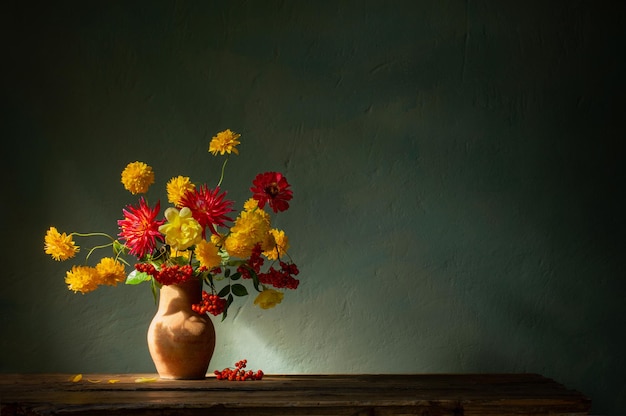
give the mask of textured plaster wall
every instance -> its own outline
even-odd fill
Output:
[[[117,232],[115,222],[132,198],[119,184],[119,174],[128,161],[143,160],[156,168],[158,195],[165,204],[164,183],[179,173],[213,184],[220,168],[206,150],[211,136],[226,127],[242,133],[241,155],[230,161],[224,185],[239,205],[248,197],[246,190],[256,172],[283,170],[296,192],[291,209],[275,220],[291,236],[291,253],[301,268],[301,287],[275,309],[262,313],[247,301],[224,323],[216,322],[218,341],[211,369],[221,369],[244,357],[267,373],[538,372],[592,397],[595,413],[624,414],[626,408],[624,210],[623,130],[625,13],[619,2],[410,1],[174,1],[5,3],[0,14],[2,33],[1,119],[3,186],[1,210],[3,272],[0,276],[0,372],[154,372],[144,336],[155,307],[147,286],[104,288],[84,296],[68,291],[62,279],[70,265],[53,262],[42,251],[45,229]]]

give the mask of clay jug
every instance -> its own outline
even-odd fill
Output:
[[[192,304],[201,302],[202,292],[202,282],[198,279],[194,278],[182,284],[165,285],[161,287],[159,295],[158,309],[148,329],[147,340],[150,353],[160,378],[167,379],[204,379],[215,348],[215,327],[207,314],[200,315],[192,310]]]

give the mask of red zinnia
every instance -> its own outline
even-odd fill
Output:
[[[157,241],[164,242],[164,237],[158,230],[159,226],[165,223],[166,219],[160,220],[155,220],[160,210],[160,202],[157,203],[154,209],[150,209],[143,198],[140,198],[139,207],[134,207],[130,205],[123,209],[124,219],[117,221],[121,231],[118,236],[125,241],[125,245],[129,248],[129,253],[140,258],[146,254],[155,251]]]
[[[285,211],[290,207],[287,201],[292,200],[293,192],[289,189],[290,185],[282,174],[278,172],[266,172],[257,175],[252,184],[255,185],[249,189],[253,192],[253,198],[258,201],[258,207],[263,208],[267,202],[274,212]]]
[[[187,191],[181,199],[180,204],[181,207],[187,207],[191,210],[193,218],[203,227],[203,238],[206,238],[205,230],[208,226],[212,234],[217,234],[215,226],[225,226],[225,221],[234,221],[229,217],[225,215],[234,210],[232,209],[233,201],[224,199],[226,192],[219,194],[220,189],[218,186],[212,191],[208,189],[207,185],[203,185],[198,189]]]

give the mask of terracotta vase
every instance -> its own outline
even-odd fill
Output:
[[[215,327],[207,314],[200,315],[191,309],[191,305],[201,301],[202,291],[202,282],[196,278],[182,284],[176,285],[165,285],[160,289],[158,309],[148,329],[147,340],[150,353],[160,378],[167,379],[204,379],[215,348]]]

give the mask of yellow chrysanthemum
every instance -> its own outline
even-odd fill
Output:
[[[244,211],[247,212],[255,212],[255,215],[258,215],[262,217],[264,221],[266,221],[268,224],[271,223],[271,218],[270,216],[264,209],[258,208],[258,201],[257,201],[252,198],[249,198],[244,204]]]
[[[192,216],[190,208],[184,207],[180,211],[175,208],[168,208],[165,212],[165,216],[168,222],[160,226],[158,230],[165,235],[165,242],[173,248],[179,251],[186,250],[202,239],[202,226]]]
[[[220,132],[215,136],[212,139],[209,146],[209,152],[216,156],[218,152],[222,155],[226,153],[230,154],[231,153],[239,154],[236,146],[241,143],[237,139],[242,135],[232,132],[229,128],[227,130]]]
[[[289,247],[289,239],[282,230],[275,229],[271,229],[269,233],[273,238],[275,244],[273,248],[265,251],[263,253],[268,259],[273,260],[277,260],[280,255],[284,255],[287,251]]]
[[[99,275],[100,284],[115,286],[119,283],[124,282],[126,278],[125,268],[123,264],[114,259],[109,257],[105,257],[97,264],[95,268]]]
[[[44,241],[45,241],[44,248],[46,254],[51,255],[54,260],[61,261],[66,260],[75,256],[80,251],[79,247],[75,245],[72,234],[68,235],[65,233],[60,234],[55,227],[50,227],[46,234]]]
[[[98,272],[95,268],[86,266],[73,266],[71,270],[66,273],[65,283],[68,285],[68,289],[76,292],[80,292],[84,294],[92,291],[96,289],[100,282],[100,277]]]
[[[269,216],[262,210],[256,210],[251,212],[243,211],[237,219],[224,243],[226,251],[232,256],[243,258],[250,257],[253,248],[258,242],[263,246],[269,244],[271,237],[269,234],[270,226]]]
[[[259,294],[253,303],[263,309],[269,309],[274,307],[278,304],[282,302],[284,295],[282,292],[277,291],[273,289],[266,289],[259,293]]]
[[[213,268],[218,267],[221,263],[222,258],[220,256],[218,252],[218,248],[212,243],[206,241],[206,240],[202,240],[197,243],[194,253],[199,261],[201,266],[207,267],[209,270]]]
[[[187,191],[192,191],[195,189],[195,185],[191,182],[189,177],[178,176],[173,178],[167,183],[166,188],[168,197],[168,201],[178,207],[180,207],[180,202],[182,198]]]
[[[244,210],[247,211],[252,211],[258,208],[258,201],[253,198],[249,198],[244,204]]]
[[[270,229],[271,225],[271,219],[269,214],[262,209],[257,209],[255,212],[266,222],[267,226],[267,231],[263,235],[263,239],[261,240],[261,244],[262,250],[269,251],[273,250],[275,248],[276,244],[275,238],[272,234]]]
[[[142,162],[136,161],[128,164],[121,174],[121,181],[125,188],[133,194],[133,195],[138,194],[146,193],[155,180],[155,175],[150,166]]]

